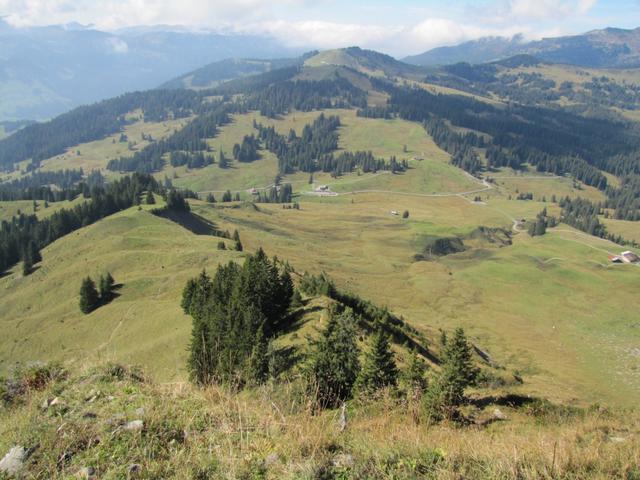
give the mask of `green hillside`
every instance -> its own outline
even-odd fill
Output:
[[[427,72],[375,52],[352,48],[308,54],[303,65],[260,65],[257,75],[242,61],[200,71],[204,83],[237,67],[237,79],[193,89],[196,72],[179,80],[186,87],[139,92],[74,110],[47,123],[27,126],[0,142],[0,395],[0,453],[18,444],[27,449],[24,473],[35,478],[363,478],[562,478],[637,478],[637,400],[640,390],[638,307],[640,263],[613,263],[624,250],[640,252],[640,132],[618,95],[636,96],[636,71],[612,72],[608,81],[596,78],[602,71],[548,65],[522,57],[478,66],[460,64]],[[92,291],[87,275],[98,281],[100,293]],[[101,278],[109,271],[116,286]]]

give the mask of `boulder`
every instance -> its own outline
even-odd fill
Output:
[[[144,422],[141,420],[134,420],[127,423],[123,426],[123,429],[129,431],[140,431],[142,430],[144,426]]]
[[[24,463],[28,455],[27,450],[21,446],[15,446],[9,450],[9,451],[0,462],[0,473],[4,473],[8,475],[16,475],[22,470]]]

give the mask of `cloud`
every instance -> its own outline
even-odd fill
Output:
[[[120,38],[116,37],[109,37],[107,40],[107,45],[111,52],[118,54],[124,54],[128,53],[129,49],[128,44]]]
[[[469,0],[468,7],[444,8],[430,8],[416,0],[409,0],[403,8],[389,1],[389,5],[366,8],[358,4],[357,0],[269,0],[0,0],[0,16],[5,15],[8,22],[18,26],[71,23],[92,24],[101,29],[111,30],[131,26],[164,24],[173,25],[185,25],[195,29],[272,35],[288,46],[304,48],[332,48],[357,45],[399,55],[418,52],[444,45],[450,45],[487,36],[512,36],[519,33],[530,39],[553,34],[577,33],[569,29],[589,15],[598,0]],[[114,52],[126,54],[127,44],[110,45]]]
[[[310,0],[272,0],[268,2],[264,0],[176,0],[0,0],[0,13],[5,15],[8,22],[16,26],[55,24],[62,24],[72,22],[91,23],[101,28],[112,29],[129,26],[165,23],[204,26],[208,24],[218,25],[264,15],[275,7],[294,8],[310,4]]]
[[[530,23],[549,20],[562,20],[572,16],[581,16],[587,14],[596,4],[598,0],[504,0],[495,3],[487,11],[488,15],[483,15],[483,20],[493,21],[495,23],[504,23],[516,20]]]

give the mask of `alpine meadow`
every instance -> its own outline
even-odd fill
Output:
[[[164,1],[126,2],[127,19],[109,1],[0,3],[0,108],[0,479],[593,479],[640,480],[640,174],[640,28],[582,29],[607,19],[625,26],[638,8],[619,0],[535,5],[531,2],[472,1],[460,9],[437,2],[297,2],[186,2],[178,9]]]

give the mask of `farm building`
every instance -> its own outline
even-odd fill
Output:
[[[640,258],[638,255],[631,251],[624,251],[620,256],[625,263],[635,263],[640,262]]]
[[[608,255],[609,260],[613,263],[628,263],[626,264],[636,263],[640,262],[640,257],[632,251],[626,251],[618,255]]]

